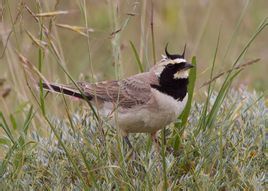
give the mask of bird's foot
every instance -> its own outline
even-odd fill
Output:
[[[151,136],[153,143],[157,152],[160,153],[161,149],[161,145],[157,138],[157,133],[152,133]]]

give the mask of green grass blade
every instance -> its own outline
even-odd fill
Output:
[[[189,83],[187,88],[188,90],[188,99],[184,110],[179,117],[179,118],[181,121],[181,122],[180,126],[182,127],[186,125],[188,117],[189,116],[192,103],[193,96],[194,92],[194,90],[196,79],[197,70],[196,65],[196,59],[195,55],[192,59],[192,63],[195,67],[190,70],[189,77]]]
[[[208,94],[206,101],[202,110],[202,113],[199,122],[198,127],[198,131],[197,129],[196,133],[200,133],[199,132],[205,124],[206,122],[206,118],[207,112],[209,105],[209,100],[211,99],[212,91],[214,90],[214,86],[212,86],[212,83],[209,83],[207,91],[207,96]],[[219,31],[217,40],[216,47],[213,58],[211,71],[210,74],[210,81],[212,80],[215,66],[217,55],[219,47],[221,31],[221,28]]]
[[[132,41],[130,41],[130,44],[134,54],[136,61],[137,64],[140,72],[144,72],[144,69],[138,54],[136,49]]]
[[[45,109],[44,96],[44,92],[42,84],[42,80],[40,78],[39,83],[39,90],[40,88],[39,94],[40,94],[39,96],[41,108],[42,113],[45,115]],[[39,46],[38,55],[38,69],[40,73],[42,71],[42,67],[44,62],[44,51],[41,46],[40,48]],[[42,19],[40,19],[40,33],[39,40],[42,41],[43,39],[43,34]]]
[[[17,146],[16,142],[11,148],[10,147],[7,153],[6,152],[5,158],[1,161],[0,168],[0,177],[2,177],[5,173],[7,170],[8,163],[10,163],[11,159],[12,156]]]
[[[14,130],[18,129],[17,128],[17,123],[15,118],[13,114],[10,114],[10,121]]]
[[[30,126],[31,121],[33,118],[34,117],[33,112],[33,106],[31,106],[27,114],[26,118],[24,122],[23,128],[23,132],[24,132],[26,136],[27,134],[28,130]]]
[[[165,143],[165,139],[166,137],[164,129],[163,129],[161,133],[162,137],[161,135],[162,140],[161,149],[161,155],[162,161],[161,159],[163,171],[162,174],[163,172],[163,190],[167,190],[168,186],[167,179],[167,174],[166,159],[166,145],[163,143]]]
[[[11,142],[10,139],[3,137],[5,138],[0,138],[0,145],[2,145],[11,146]]]
[[[237,75],[242,71],[240,70],[239,70],[230,77],[222,86],[215,101],[209,114],[207,120],[205,128],[210,128],[215,120],[218,112],[225,98],[232,83],[232,82]]]
[[[85,155],[82,150],[79,150],[80,154],[82,157],[82,159],[85,165],[89,175],[93,183],[97,190],[100,190],[100,186],[98,184],[94,175],[91,171],[91,169],[89,165],[89,162],[87,160]]]
[[[14,154],[12,162],[14,169],[12,173],[12,176],[10,176],[14,179],[16,179],[19,175],[22,170],[23,165],[24,163],[25,155],[23,151],[24,150],[18,149]]]
[[[0,112],[0,120],[1,118],[3,123],[0,123],[0,127],[4,130],[7,135],[12,142],[14,144],[15,144],[15,140],[11,132],[11,130],[10,130],[8,125],[2,112]]]

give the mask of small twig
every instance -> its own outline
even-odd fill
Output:
[[[49,31],[48,29],[44,24],[40,23],[40,19],[36,16],[36,14],[32,11],[31,10],[26,4],[25,7],[25,8],[29,13],[35,20],[36,22],[41,24],[42,29],[43,28],[46,35],[50,32]]]
[[[52,11],[54,12],[50,12],[38,13],[34,15],[37,17],[53,17],[59,15],[64,15],[69,13],[69,11]]]
[[[223,75],[227,73],[229,73],[233,71],[234,70],[243,69],[248,66],[254,64],[260,60],[260,58],[256,59],[255,59],[240,65],[226,71],[220,73],[214,77],[210,80],[202,84],[199,88],[201,88],[209,84],[217,79]]]
[[[1,97],[6,98],[9,94],[11,91],[11,87],[8,87],[4,88],[0,95]]]
[[[0,78],[0,86],[1,86],[5,83],[6,79],[4,78]]]
[[[112,33],[109,35],[113,37],[116,36],[114,35],[118,33],[123,29],[121,28],[117,30],[112,32]]]
[[[25,7],[27,11],[28,11],[31,16],[32,14],[32,17],[37,21],[35,22],[39,22],[39,18],[36,17],[36,16],[26,4]]]
[[[134,13],[126,13],[127,15],[132,16],[136,16],[138,14]]]
[[[83,36],[88,37],[88,34],[86,33],[90,32],[94,32],[94,29],[90,28],[82,27],[78,26],[74,26],[65,24],[61,24],[58,23],[54,24],[58,27],[70,30],[74,32],[76,32]]]

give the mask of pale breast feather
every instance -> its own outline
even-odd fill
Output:
[[[153,133],[163,128],[176,120],[183,110],[187,102],[188,94],[187,94],[182,101],[176,100],[172,97],[161,92],[155,89],[152,89],[153,98],[150,103],[141,107],[136,107],[123,112],[118,111],[118,124],[123,131],[127,133],[133,133],[142,132]]]
[[[181,100],[175,99],[171,96],[168,95],[161,92],[156,89],[152,89],[153,93],[158,104],[159,110],[163,111],[166,114],[171,116],[171,118],[178,117],[178,115],[180,115],[184,108],[187,102],[188,98],[188,94]]]

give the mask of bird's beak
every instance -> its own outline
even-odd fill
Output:
[[[195,66],[190,63],[186,62],[184,65],[184,70],[186,70],[194,67]]]

